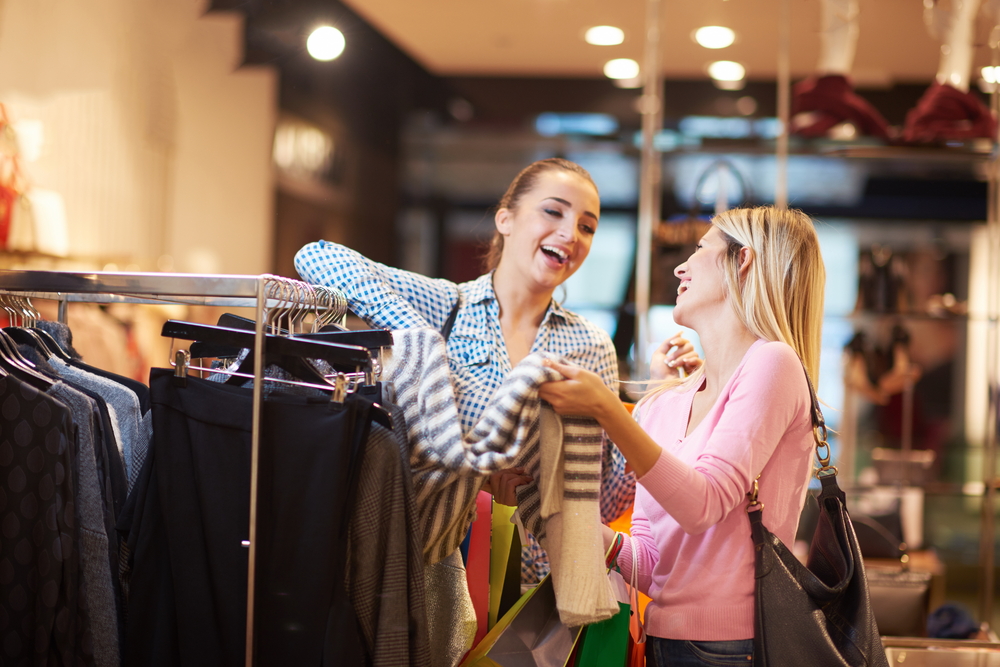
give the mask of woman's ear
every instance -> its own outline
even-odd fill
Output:
[[[495,225],[497,230],[501,235],[506,236],[510,234],[513,221],[513,215],[509,208],[500,208],[495,215]]]
[[[746,275],[752,262],[753,262],[754,256],[752,249],[746,246],[740,247],[739,258],[739,273],[741,277]]]

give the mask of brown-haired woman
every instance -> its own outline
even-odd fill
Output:
[[[446,346],[464,433],[469,432],[512,367],[532,352],[551,352],[597,374],[605,385],[617,391],[618,373],[616,352],[608,333],[553,300],[553,291],[579,269],[589,252],[599,224],[600,204],[597,188],[588,172],[577,164],[557,157],[531,163],[515,177],[501,200],[494,219],[496,231],[487,256],[486,274],[461,285],[378,264],[343,246],[325,241],[312,242],[297,253],[294,266],[305,281],[333,286],[346,293],[350,310],[373,326],[395,329],[426,327],[442,330],[454,310],[455,314]],[[602,519],[612,521],[632,505],[635,478],[626,469],[622,454],[609,442],[604,449],[601,500]],[[687,340],[676,338],[666,342],[657,358],[658,368],[697,367],[700,361]],[[485,484],[499,502],[514,505],[514,488],[528,480],[519,469],[493,475]],[[532,539],[522,565],[522,580],[529,584],[548,572],[548,563],[540,547]]]

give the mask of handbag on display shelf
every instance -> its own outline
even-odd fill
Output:
[[[753,663],[755,667],[784,667],[792,665],[808,665],[812,667],[889,667],[872,608],[864,566],[854,529],[845,506],[845,495],[836,482],[837,469],[830,465],[830,449],[826,441],[827,429],[807,373],[812,409],[813,434],[820,466],[816,473],[823,487],[818,498],[819,514],[806,565],[802,564],[792,552],[763,525],[763,505],[757,501],[758,483],[754,480],[747,509],[755,552],[755,627]]]

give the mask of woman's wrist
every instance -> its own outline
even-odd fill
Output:
[[[605,564],[608,569],[614,568],[617,569],[617,559],[624,545],[625,534],[620,532],[616,532],[610,546],[607,551]]]

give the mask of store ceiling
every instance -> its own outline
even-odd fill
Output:
[[[646,1],[637,0],[343,0],[348,6],[429,71],[442,76],[572,77],[599,77],[608,59],[626,57],[642,62]],[[715,60],[735,60],[746,66],[748,79],[775,79],[777,70],[778,19],[783,2],[787,2],[791,28],[790,51],[793,77],[808,75],[817,61],[819,50],[820,0],[662,0],[662,70],[666,78],[691,79],[707,78],[706,65]],[[860,31],[853,75],[858,86],[875,87],[907,82],[926,82],[933,78],[938,66],[940,43],[930,36],[923,22],[923,4],[917,0],[860,0]],[[723,25],[736,30],[737,41],[726,49],[708,50],[696,44],[690,34],[703,25]],[[584,29],[596,25],[615,25],[625,30],[625,42],[617,46],[590,46],[583,41]],[[977,32],[976,67],[989,64],[987,20],[981,15]]]

